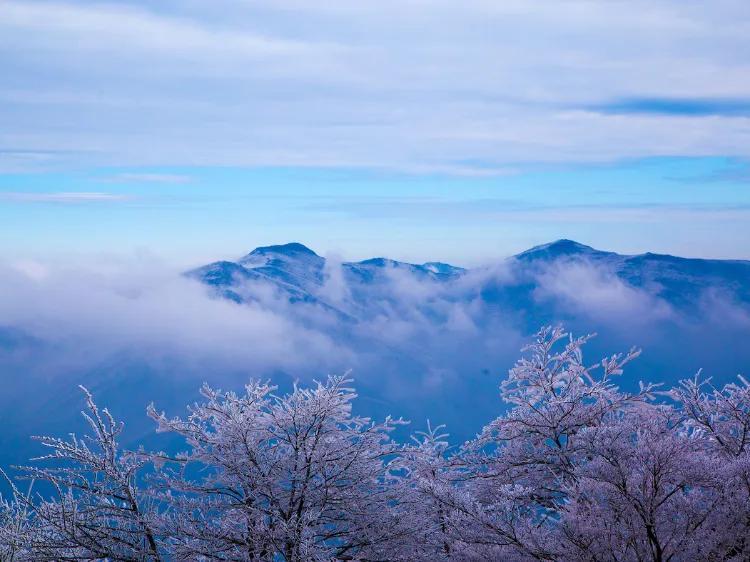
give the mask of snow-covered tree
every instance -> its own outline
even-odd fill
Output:
[[[412,536],[407,537],[410,541],[410,548],[404,548],[405,544],[396,544],[394,550],[389,558],[395,560],[407,559],[416,561],[421,560],[445,560],[452,559],[460,549],[458,541],[460,514],[453,507],[459,500],[461,493],[456,484],[460,476],[454,469],[448,452],[449,448],[448,435],[442,432],[445,426],[433,426],[428,422],[426,431],[418,431],[412,437],[413,444],[404,448],[394,466],[403,471],[402,490],[400,501],[402,508],[414,523]]]
[[[391,436],[401,419],[376,423],[351,411],[355,395],[346,377],[329,377],[326,382],[280,394],[271,385],[252,380],[240,395],[203,386],[204,401],[191,407],[186,418],[168,418],[151,407],[147,411],[161,430],[184,442],[187,451],[177,454],[122,451],[118,443],[123,427],[105,410],[100,411],[85,388],[89,436],[38,439],[51,452],[21,470],[21,477],[33,483],[34,494],[6,476],[11,494],[0,502],[0,560],[215,560],[285,562],[349,560],[402,562],[508,560],[652,562],[706,560],[737,561],[750,559],[750,384],[744,379],[717,389],[699,375],[664,393],[647,384],[632,394],[621,391],[614,382],[638,351],[615,355],[587,367],[581,350],[590,337],[574,338],[559,328],[542,329],[501,385],[501,396],[510,408],[461,447],[451,448],[441,425],[415,434],[412,444],[398,445]]]
[[[676,411],[669,406],[643,405],[599,426],[588,428],[578,436],[587,461],[579,465],[567,495],[569,500],[561,509],[559,558],[566,556],[579,560],[647,560],[658,562],[669,560],[710,560],[718,555],[713,545],[723,532],[715,528],[722,501],[722,484],[718,460],[704,454],[702,444],[680,430],[681,421]]]
[[[392,460],[400,448],[388,436],[399,422],[389,418],[380,424],[352,413],[352,401],[356,396],[345,377],[333,377],[311,388],[296,387],[290,395],[276,396],[273,387],[255,381],[247,386],[243,395],[203,388],[206,402],[193,406],[187,419],[169,419],[150,408],[150,415],[159,422],[159,431],[173,432],[185,438],[191,450],[170,459],[157,456],[156,461],[167,461],[160,472],[164,488],[171,491],[169,498],[175,507],[164,517],[176,556],[183,558],[201,557],[205,559],[310,561],[317,560],[378,559],[389,543],[408,533],[405,516],[398,513],[398,479],[390,470]]]
[[[723,541],[716,545],[716,549],[727,557],[742,560],[750,558],[750,382],[738,375],[738,382],[730,383],[719,389],[713,386],[710,379],[701,379],[700,371],[694,378],[680,381],[679,386],[670,392],[684,416],[689,435],[704,446],[707,454],[712,460],[712,465],[705,470],[713,470],[722,483],[721,515],[715,520],[716,535],[725,537]]]
[[[523,350],[526,355],[517,362],[501,385],[501,398],[511,406],[510,410],[486,426],[477,438],[465,446],[461,459],[474,477],[469,486],[474,497],[497,522],[498,538],[519,549],[524,555],[544,559],[552,556],[554,539],[550,535],[550,525],[555,523],[569,498],[569,491],[576,481],[578,467],[588,459],[581,434],[590,428],[604,425],[609,418],[650,398],[653,387],[645,384],[636,394],[621,393],[612,379],[621,374],[624,366],[640,354],[635,348],[625,355],[614,355],[592,366],[586,366],[583,361],[582,347],[592,336],[573,338],[561,328],[544,328],[537,334],[534,342]]]
[[[11,562],[18,560],[24,560],[30,557],[31,552],[29,547],[30,537],[33,532],[32,526],[33,522],[31,515],[31,493],[32,485],[30,485],[26,495],[22,494],[14,482],[3,471],[3,475],[11,492],[10,499],[3,498],[0,502],[0,561]]]
[[[721,390],[712,385],[710,379],[702,380],[700,371],[693,379],[682,380],[677,388],[671,390],[669,394],[679,405],[694,436],[707,438],[712,449],[728,458],[738,458],[750,451],[750,384],[743,376],[738,377],[739,382],[725,385]]]
[[[15,544],[23,547],[20,553],[32,560],[91,560],[95,559],[157,561],[162,559],[154,524],[154,509],[151,501],[139,486],[139,480],[146,461],[138,455],[121,451],[118,442],[123,426],[105,409],[100,411],[89,392],[81,386],[86,398],[86,411],[82,412],[91,432],[80,438],[73,434],[66,439],[44,436],[36,439],[51,452],[36,459],[42,465],[19,467],[23,479],[36,482],[45,492],[23,495],[13,486],[14,501],[6,506],[5,515],[11,517],[0,534],[9,549]]]

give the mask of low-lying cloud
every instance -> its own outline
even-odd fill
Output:
[[[660,299],[652,292],[635,288],[620,279],[614,272],[603,267],[580,261],[561,261],[543,268],[537,273],[538,284],[533,296],[541,302],[553,301],[571,314],[577,314],[593,320],[611,323],[617,322],[631,324],[650,324],[654,322],[674,318],[675,312],[668,303]]]
[[[319,331],[309,330],[289,318],[257,303],[240,307],[229,301],[212,297],[198,284],[181,276],[177,271],[148,262],[142,263],[136,260],[103,270],[99,268],[70,269],[44,266],[34,262],[25,262],[0,269],[0,323],[44,342],[86,353],[90,358],[101,358],[114,352],[133,352],[143,357],[172,355],[187,360],[245,365],[248,371],[257,373],[278,368],[293,370],[304,364],[319,367],[343,352],[332,339]]]
[[[496,388],[530,334],[542,324],[563,322],[577,333],[597,331],[600,335],[589,347],[592,360],[637,345],[646,349],[643,357],[633,364],[623,382],[626,386],[642,379],[675,381],[702,367],[719,379],[732,377],[750,363],[750,353],[740,340],[750,326],[749,307],[718,287],[703,291],[689,311],[662,298],[658,286],[634,287],[600,264],[579,261],[523,266],[512,262],[470,271],[449,283],[416,277],[397,267],[387,267],[375,283],[360,286],[343,274],[340,260],[329,258],[315,301],[292,302],[275,285],[255,280],[234,288],[247,301],[241,304],[216,295],[211,289],[152,258],[136,257],[79,266],[22,261],[0,265],[0,375],[3,379],[2,407],[6,431],[1,443],[15,462],[27,452],[25,437],[64,423],[58,404],[75,400],[77,383],[85,383],[112,406],[138,420],[148,400],[176,407],[193,398],[201,381],[223,388],[239,388],[249,377],[270,378],[282,386],[352,369],[364,413],[404,415],[419,426],[425,418],[447,423],[454,439],[468,438],[502,408]],[[143,432],[149,427],[145,419],[134,427]]]

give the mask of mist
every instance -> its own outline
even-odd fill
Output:
[[[62,433],[78,428],[79,383],[89,387],[100,403],[128,422],[127,437],[140,443],[156,437],[143,411],[152,400],[169,413],[182,413],[203,382],[225,389],[239,389],[250,378],[268,379],[283,387],[350,371],[361,397],[356,406],[365,414],[380,417],[390,414],[412,420],[406,432],[423,428],[427,419],[447,424],[453,443],[470,438],[503,409],[497,387],[530,337],[541,325],[561,323],[576,334],[598,333],[587,349],[590,361],[637,346],[645,350],[621,381],[624,387],[635,387],[640,380],[672,384],[702,368],[719,382],[726,382],[750,365],[750,352],[744,342],[750,330],[750,308],[728,288],[711,287],[685,305],[666,300],[657,286],[635,286],[622,280],[610,267],[582,259],[526,264],[512,260],[474,269],[447,283],[415,276],[398,267],[386,265],[375,281],[358,285],[342,273],[341,260],[329,256],[314,302],[292,302],[274,285],[256,280],[235,280],[242,303],[227,299],[169,264],[152,257],[132,256],[75,265],[33,262],[0,264],[0,375],[3,381],[1,462],[21,462],[39,451],[29,434]]]

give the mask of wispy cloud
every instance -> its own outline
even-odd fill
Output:
[[[61,149],[50,149],[41,146],[37,148],[21,147],[6,147],[0,148],[0,173],[11,173],[46,170],[72,162],[79,162],[87,157],[96,154],[90,152]]]
[[[361,218],[384,217],[402,218],[410,220],[421,219],[456,219],[475,220],[481,218],[517,222],[541,222],[598,223],[616,221],[649,222],[660,222],[667,218],[672,221],[693,221],[750,220],[750,204],[696,204],[685,203],[663,204],[646,203],[636,204],[581,204],[573,203],[552,205],[515,199],[489,198],[462,200],[437,197],[374,197],[338,197],[307,204],[306,209],[324,211]]]
[[[122,173],[103,178],[103,181],[114,183],[150,183],[173,184],[181,184],[188,183],[193,180],[192,176],[181,174],[153,173]]]
[[[710,116],[739,117],[750,116],[750,98],[680,98],[658,97],[636,97],[623,99],[592,106],[590,109],[607,114],[645,114],[675,116],[701,117]]]
[[[705,183],[724,182],[729,183],[750,183],[750,162],[746,159],[730,159],[725,165],[717,169],[693,175],[689,175],[677,176],[673,178],[677,182]]]
[[[4,26],[12,30],[31,29],[54,35],[58,39],[72,34],[81,37],[83,44],[68,47],[72,50],[94,46],[117,52],[130,51],[142,51],[149,54],[164,53],[171,55],[183,53],[204,54],[234,54],[244,58],[280,55],[297,54],[310,46],[302,42],[270,36],[262,33],[233,32],[225,26],[219,27],[171,14],[145,10],[126,3],[105,5],[70,2],[21,2],[10,0],[3,6]]]
[[[0,25],[0,74],[6,79],[0,89],[3,142],[22,143],[31,149],[97,150],[95,166],[311,166],[360,167],[462,176],[496,176],[529,162],[598,162],[661,155],[747,155],[748,57],[750,38],[745,17],[746,0],[728,0],[720,6],[673,1],[592,2],[588,0],[553,0],[542,2],[467,0],[461,3],[433,0],[405,4],[394,0],[363,0],[359,2],[235,1],[155,3],[5,0]],[[633,98],[633,92],[649,92],[649,97]]]
[[[122,202],[132,200],[133,196],[122,194],[99,192],[49,192],[45,193],[33,192],[6,192],[0,194],[0,201],[5,200],[5,201],[25,203],[63,203],[67,204],[84,203],[115,202]]]

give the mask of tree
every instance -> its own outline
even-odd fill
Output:
[[[589,560],[630,560],[662,562],[668,560],[710,560],[716,553],[713,547],[721,533],[714,527],[723,501],[719,464],[712,456],[704,454],[702,444],[682,432],[680,415],[671,407],[664,405],[643,405],[610,420],[604,425],[588,428],[578,436],[587,461],[577,467],[575,480],[567,495],[570,501],[561,509],[559,557]]]
[[[413,443],[403,449],[395,465],[404,473],[400,503],[414,525],[409,549],[402,543],[390,554],[389,559],[396,560],[407,559],[416,561],[449,560],[462,550],[459,537],[460,512],[453,507],[461,501],[461,492],[456,484],[460,476],[455,470],[448,454],[449,446],[447,439],[448,435],[442,432],[444,425],[433,427],[428,420],[426,431],[418,431],[412,437]]]
[[[146,461],[137,454],[120,451],[118,440],[123,428],[106,409],[100,411],[88,390],[82,387],[86,400],[86,410],[82,414],[92,433],[79,438],[72,433],[67,440],[46,436],[36,438],[52,452],[35,460],[45,463],[52,462],[54,466],[20,466],[21,478],[48,485],[52,495],[23,495],[13,486],[14,501],[6,506],[5,514],[12,517],[11,524],[3,527],[4,543],[9,546],[23,544],[23,550],[34,560],[88,560],[101,559],[143,561],[160,561],[162,557],[154,524],[154,508],[152,502],[139,486],[139,478]]]
[[[512,546],[524,556],[540,559],[553,559],[555,549],[551,529],[569,500],[569,490],[576,484],[578,467],[587,460],[587,453],[580,435],[588,429],[603,425],[612,417],[649,399],[654,387],[645,384],[637,394],[622,393],[613,382],[614,377],[621,374],[624,366],[640,354],[635,348],[625,355],[614,355],[589,368],[583,362],[582,346],[593,336],[574,338],[561,328],[547,328],[537,333],[535,341],[524,349],[525,356],[518,361],[501,385],[501,397],[512,409],[486,426],[477,438],[464,447],[460,458],[472,476],[469,486],[472,494],[485,508],[484,535],[492,535],[486,530],[493,529],[500,544]]]
[[[707,453],[717,460],[712,468],[722,484],[721,516],[714,521],[715,536],[724,538],[716,546],[716,551],[737,559],[750,559],[750,382],[738,375],[738,382],[728,384],[720,389],[713,386],[710,379],[701,379],[700,371],[694,378],[680,381],[679,386],[670,392],[685,419],[688,435],[703,444]]]
[[[402,421],[388,418],[380,424],[352,412],[355,395],[346,377],[329,377],[326,382],[280,395],[268,384],[252,380],[241,395],[203,387],[204,402],[192,405],[186,418],[168,418],[151,407],[147,410],[160,430],[183,440],[188,450],[178,454],[121,451],[118,443],[123,427],[85,391],[89,434],[80,439],[38,438],[52,452],[36,460],[42,464],[21,468],[21,477],[35,483],[37,493],[23,493],[9,477],[10,498],[0,502],[0,560],[215,560],[285,562],[349,560],[402,562],[504,560],[655,562],[700,560],[737,561],[750,559],[750,384],[742,378],[719,389],[697,375],[665,393],[643,383],[637,393],[622,392],[613,381],[639,352],[611,356],[590,367],[584,364],[582,349],[590,337],[574,338],[559,328],[543,328],[501,385],[501,397],[511,407],[460,448],[451,448],[441,425],[415,434],[411,445],[398,445],[391,434]]]
[[[0,560],[7,562],[28,559],[30,555],[29,545],[33,531],[29,508],[32,485],[30,485],[27,495],[23,495],[4,471],[0,471],[5,479],[11,491],[11,500],[4,499],[0,500]]]
[[[163,489],[172,490],[171,499],[175,507],[168,518],[169,531],[177,557],[201,556],[207,559],[303,561],[376,557],[390,543],[409,531],[397,511],[396,476],[391,470],[392,459],[400,451],[389,435],[399,422],[389,418],[379,424],[352,414],[351,403],[356,396],[344,377],[332,377],[310,389],[295,386],[292,393],[282,396],[273,395],[275,388],[255,381],[246,387],[244,396],[203,387],[204,403],[193,406],[187,419],[169,419],[150,408],[150,415],[159,423],[159,431],[173,432],[185,438],[191,450],[174,458],[155,457],[158,462],[167,461],[161,472]]]

